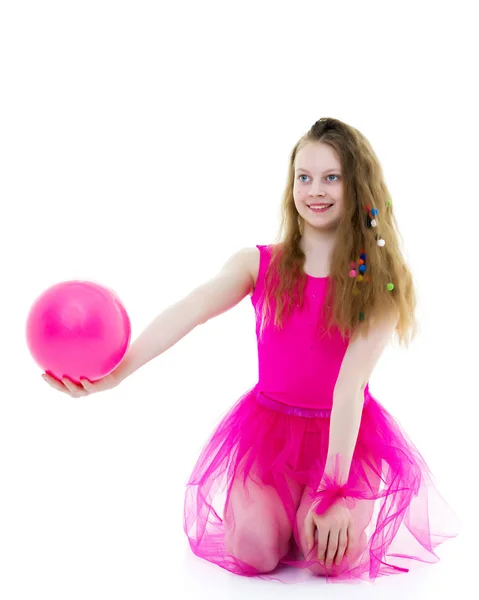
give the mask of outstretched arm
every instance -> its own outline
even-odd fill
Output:
[[[234,253],[224,264],[217,275],[192,291],[186,297],[169,307],[157,316],[132,344],[123,360],[113,373],[120,382],[154,358],[163,353],[174,345],[196,327],[234,307],[248,294],[252,287],[251,264],[257,252],[257,248],[245,248]]]

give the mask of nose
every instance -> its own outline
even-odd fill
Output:
[[[313,196],[320,195],[324,195],[321,182],[320,182],[316,180],[312,184],[310,190],[309,195]]]
[[[311,196],[323,196],[325,195],[323,191],[321,190],[320,186],[316,187],[313,186],[310,191],[309,194]]]

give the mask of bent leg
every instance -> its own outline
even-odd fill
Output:
[[[225,525],[225,538],[226,550],[235,558],[261,572],[268,572],[273,570],[281,559],[288,551],[292,533],[292,527],[285,508],[277,490],[273,487],[262,484],[259,479],[248,476],[244,485],[241,476],[237,475],[233,482],[229,497],[225,509],[224,521]],[[291,492],[296,509],[299,505],[302,494],[303,487],[296,482],[288,480],[288,486]]]

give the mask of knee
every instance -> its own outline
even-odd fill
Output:
[[[276,568],[280,559],[278,545],[272,536],[261,537],[250,529],[237,530],[234,535],[230,537],[227,544],[227,548],[234,558],[262,573],[270,572]]]

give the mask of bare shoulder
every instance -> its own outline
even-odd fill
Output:
[[[253,247],[244,247],[234,252],[228,259],[221,269],[220,275],[233,273],[234,279],[242,281],[242,285],[246,285],[246,278],[248,281],[248,295],[252,296],[256,283],[259,270],[260,260],[260,250],[255,246]]]
[[[249,295],[252,296],[255,288],[259,271],[260,263],[260,251],[258,247],[254,246],[252,247],[245,247],[238,251],[237,255],[240,255],[244,260],[251,278],[252,286]]]

